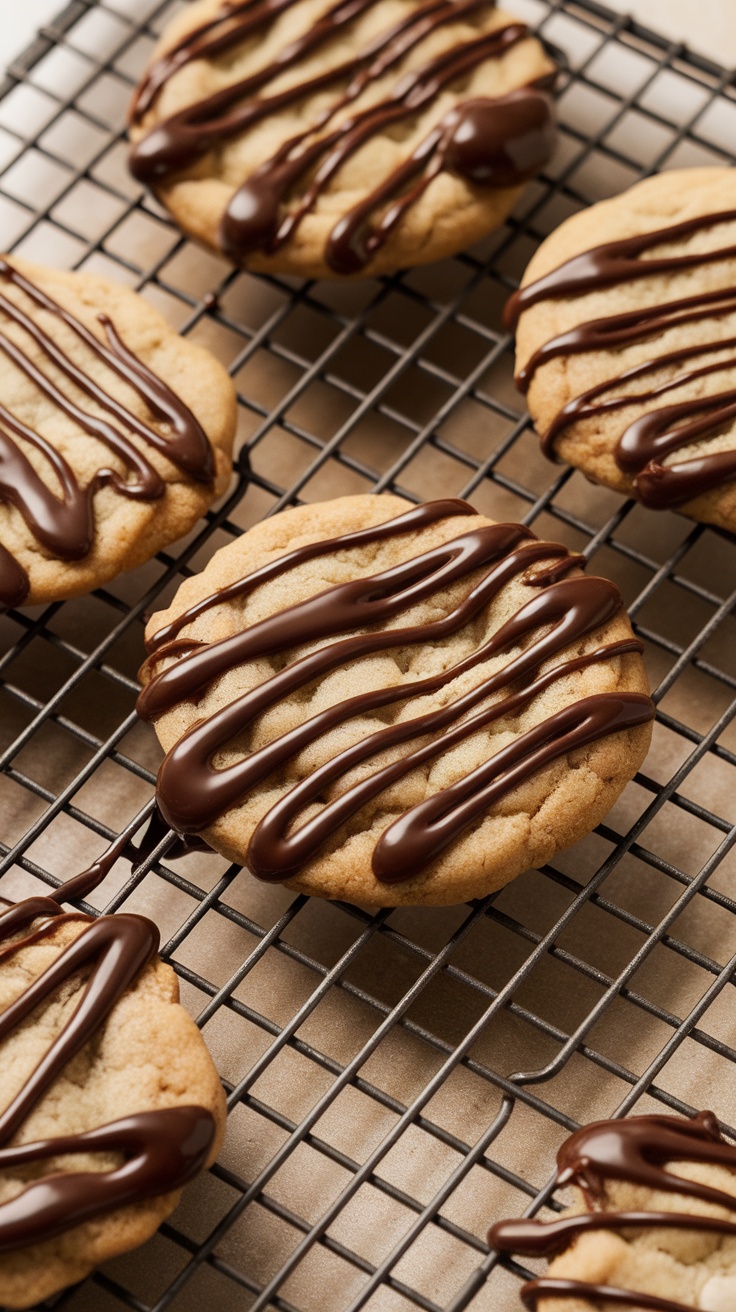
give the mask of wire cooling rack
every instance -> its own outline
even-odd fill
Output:
[[[144,615],[167,601],[180,580],[256,519],[290,504],[349,492],[395,490],[414,500],[460,494],[497,519],[518,519],[586,554],[595,570],[619,581],[646,649],[659,712],[652,754],[602,826],[587,841],[489,899],[458,908],[366,912],[261,885],[217,857],[191,856],[170,866],[163,846],[141,867],[123,858],[93,899],[95,907],[141,909],[157,919],[187,1007],[198,1019],[229,1093],[229,1132],[220,1163],[187,1191],[176,1214],[142,1250],[113,1262],[53,1302],[54,1308],[310,1312],[516,1310],[523,1267],[489,1253],[484,1236],[492,1219],[561,1206],[548,1185],[558,1143],[583,1120],[637,1110],[713,1108],[734,1135],[734,1005],[736,779],[734,602],[736,545],[731,537],[672,514],[654,515],[543,461],[513,386],[511,344],[500,328],[500,309],[540,238],[569,214],[657,169],[732,160],[736,107],[730,75],[593,3],[509,0],[510,6],[566,54],[559,149],[547,174],[529,187],[508,226],[468,254],[397,278],[346,285],[306,283],[241,274],[187,242],[126,173],[122,121],[131,86],[174,7],[140,0],[73,1],[9,72],[0,103],[0,246],[54,264],[106,273],[142,291],[183,332],[206,344],[230,367],[240,394],[240,443],[251,459],[236,466],[230,493],[183,546],[84,599],[3,617],[0,623],[0,869],[3,894],[15,897],[73,874],[97,854],[151,796],[159,749],[133,712]]]

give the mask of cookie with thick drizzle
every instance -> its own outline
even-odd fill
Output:
[[[637,498],[650,509],[678,509],[695,518],[736,532],[736,176],[730,168],[705,168],[669,172],[643,181],[624,193],[571,217],[542,244],[529,265],[520,288],[507,307],[507,324],[517,332],[517,381],[526,395],[545,453],[581,468],[591,479]]]
[[[102,881],[131,834],[127,830],[91,868],[54,892],[12,904],[0,900],[0,1305],[23,1309],[83,1278],[94,1266],[145,1241],[176,1205],[182,1186],[216,1157],[224,1129],[225,1103],[219,1078],[196,1026],[178,1002],[178,982],[172,969],[158,958],[159,931],[149,919],[132,913],[94,918],[61,907],[68,898],[83,896]]]
[[[248,268],[316,276],[370,275],[437,259],[468,246],[496,227],[512,206],[522,185],[545,165],[555,144],[551,98],[557,68],[523,23],[495,9],[493,0],[244,0],[225,5],[219,0],[199,0],[171,22],[131,104],[131,169],[137,178],[152,187],[183,229]]]
[[[222,366],[202,348],[178,336],[152,307],[126,288],[97,276],[44,269],[10,257],[0,259],[0,608],[62,599],[85,591],[138,564],[191,529],[198,518],[227,484],[235,422],[234,386]]]
[[[557,1186],[573,1186],[579,1201],[568,1211],[550,1222],[537,1219],[501,1221],[490,1227],[489,1242],[493,1248],[530,1258],[553,1257],[548,1272],[521,1287],[522,1304],[532,1312],[586,1312],[590,1309],[624,1308],[635,1312],[731,1312],[736,1305],[736,1147],[722,1136],[714,1114],[704,1111],[690,1120],[668,1115],[650,1115],[593,1123],[575,1132],[561,1147],[557,1158]]]
[[[515,524],[494,524],[463,501],[445,500],[414,506],[398,497],[357,496],[283,512],[217,553],[202,575],[184,582],[170,609],[153,617],[146,632],[150,655],[142,670],[141,716],[153,722],[167,754],[158,775],[157,798],[166,820],[181,833],[198,833],[230,859],[246,863],[261,879],[284,881],[297,890],[375,905],[457,902],[489,892],[586,834],[608,810],[647,752],[653,714],[641,657],[615,584],[581,574],[581,558]]]

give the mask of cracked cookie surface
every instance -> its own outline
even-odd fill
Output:
[[[234,386],[222,366],[205,349],[180,337],[144,299],[124,287],[96,275],[52,271],[9,256],[0,265],[0,606],[47,602],[80,594],[147,560],[161,548],[185,534],[227,485],[236,414]]]
[[[148,937],[155,952],[156,928],[139,916],[113,916],[94,921],[78,914],[64,915],[48,901],[52,921],[33,918],[34,906],[24,902],[3,912],[4,917],[25,916],[31,933],[3,937],[0,958],[0,1273],[0,1305],[22,1309],[83,1278],[96,1265],[146,1241],[175,1206],[182,1190],[170,1187],[171,1174],[163,1173],[170,1186],[151,1197],[133,1183],[141,1174],[141,1139],[150,1136],[154,1155],[174,1122],[173,1141],[179,1132],[177,1117],[185,1116],[184,1139],[201,1120],[209,1121],[200,1166],[215,1159],[224,1132],[225,1108],[222,1086],[198,1029],[179,1003],[178,981],[172,969],[154,955],[144,964],[147,948],[132,968],[133,978],[106,1014],[98,1015],[83,1046],[58,1058],[58,1069],[47,1078],[38,1073],[54,1057],[93,994],[99,1002],[124,956],[124,930]],[[133,1200],[122,1206],[87,1207],[96,1190],[115,1188],[115,1171],[121,1177],[117,1188],[132,1189]],[[63,954],[84,948],[90,932],[106,934],[113,947],[106,958],[104,946],[66,969]],[[12,1016],[34,988],[43,992],[28,1015]],[[88,1218],[64,1230],[65,1216],[75,1208],[88,1209]],[[40,1142],[44,1152],[16,1165],[13,1159]],[[53,1207],[62,1213],[62,1232],[53,1234]],[[118,1136],[132,1141],[120,1151],[113,1145],[116,1127]],[[18,1105],[25,1113],[14,1132],[11,1123]],[[29,1226],[34,1230],[21,1241],[16,1236]],[[62,972],[55,983],[48,974],[55,970]],[[24,1190],[33,1204],[23,1208]]]
[[[515,203],[524,182],[537,173],[551,155],[554,139],[549,91],[557,68],[524,24],[482,0],[353,0],[329,6],[324,0],[250,0],[223,8],[219,0],[199,0],[170,23],[136,94],[131,113],[131,170],[156,193],[183,230],[250,269],[322,277],[372,275],[436,260],[467,247],[497,227]]]
[[[736,1148],[722,1137],[716,1117],[706,1110],[690,1119],[658,1114],[591,1123],[572,1134],[557,1153],[557,1185],[572,1185],[577,1199],[571,1208],[549,1220],[502,1221],[492,1225],[488,1240],[494,1249],[536,1257],[556,1253],[546,1274],[527,1283],[520,1292],[524,1306],[536,1312],[589,1312],[623,1307],[653,1312],[732,1312],[736,1295]]]
[[[736,531],[736,248],[736,178],[729,168],[696,168],[663,173],[640,182],[626,192],[582,211],[563,223],[537,250],[507,311],[508,322],[517,324],[517,378],[528,394],[529,408],[546,452],[581,469],[588,477],[654,508],[678,508],[695,519]]]
[[[516,525],[495,525],[461,500],[413,505],[399,497],[357,496],[281,512],[217,553],[202,574],[183,583],[169,610],[153,616],[147,630],[149,650],[138,709],[152,722],[167,753],[158,781],[158,801],[173,827],[201,834],[222,854],[301,892],[373,905],[454,903],[487,893],[581,838],[603,817],[646,754],[653,714],[640,652],[614,584],[581,575],[580,558]]]

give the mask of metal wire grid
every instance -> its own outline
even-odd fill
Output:
[[[217,547],[262,515],[296,502],[353,490],[395,490],[416,500],[439,493],[463,495],[498,518],[518,518],[582,551],[624,588],[657,683],[659,737],[644,770],[591,840],[496,896],[457,910],[367,913],[266,890],[215,858],[192,859],[174,871],[166,862],[167,840],[141,865],[132,852],[101,891],[99,906],[155,908],[184,996],[220,1063],[234,1128],[223,1158],[143,1252],[121,1259],[53,1302],[63,1308],[242,1308],[313,1312],[423,1308],[430,1312],[517,1308],[520,1266],[489,1253],[483,1235],[492,1216],[560,1206],[547,1183],[557,1143],[583,1119],[655,1105],[684,1112],[710,1101],[730,1128],[736,1121],[729,1081],[736,1056],[726,1003],[736,964],[729,853],[734,843],[735,685],[732,634],[736,557],[732,538],[668,514],[657,518],[541,461],[511,384],[511,356],[498,311],[538,240],[566,214],[657,169],[680,163],[731,162],[726,148],[736,112],[729,75],[596,4],[517,0],[513,7],[571,60],[561,100],[562,144],[548,176],[530,187],[505,230],[468,255],[394,279],[339,287],[246,276],[193,249],[125,174],[120,123],[130,86],[174,5],[74,0],[9,73],[0,104],[0,227],[5,245],[35,258],[106,272],[144,290],[184,332],[203,340],[227,362],[239,386],[243,457],[228,496],[184,546],[86,599],[2,619],[0,742],[6,820],[0,872],[10,890],[57,882],[102,847],[151,795],[157,756],[133,712],[142,618]]]

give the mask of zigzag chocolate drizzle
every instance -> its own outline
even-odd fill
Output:
[[[147,405],[153,417],[169,429],[165,435],[141,419],[102,387],[55,339],[18,304],[0,292],[0,353],[24,373],[41,395],[82,430],[105,445],[123,461],[132,477],[127,478],[109,467],[100,468],[88,484],[82,487],[68,462],[52,444],[0,404],[0,500],[15,506],[40,545],[63,560],[81,560],[91,551],[94,535],[94,494],[106,484],[125,497],[153,501],[165,494],[165,483],[151,463],[127,435],[134,432],[194,480],[210,484],[214,475],[213,453],[203,429],[186,405],[126,347],[107,316],[99,315],[108,343],[104,344],[88,328],[5,260],[0,259],[0,283],[12,283],[39,309],[63,322],[85,346],[88,354],[132,387]],[[11,321],[41,351],[42,357],[103,410],[104,418],[82,408],[21,346],[2,331],[2,321]],[[24,568],[5,546],[0,545],[0,606],[21,605],[28,595],[29,581]],[[27,454],[26,445],[36,449],[53,475],[49,486]]]
[[[714,338],[704,330],[702,342],[657,354],[648,360],[596,385],[564,405],[541,438],[544,452],[553,457],[556,438],[573,421],[598,417],[637,404],[646,405],[646,413],[625,427],[614,453],[619,469],[632,477],[639,500],[653,508],[675,507],[736,478],[736,449],[708,453],[664,466],[661,461],[669,454],[715,434],[736,418],[736,389],[729,388],[666,404],[667,393],[698,380],[731,370],[736,364],[736,337]],[[681,272],[735,257],[736,245],[675,256],[638,258],[653,247],[686,238],[699,231],[736,220],[736,210],[697,217],[666,228],[596,247],[575,257],[512,295],[506,310],[506,324],[513,328],[524,310],[544,300],[580,295],[651,275]],[[517,384],[526,392],[537,369],[551,359],[591,351],[610,350],[651,339],[654,348],[660,335],[683,324],[713,321],[736,312],[736,292],[730,286],[584,323],[556,336],[534,352],[517,376]],[[673,365],[682,365],[706,354],[730,350],[726,359],[695,368],[686,367],[654,387],[636,390],[636,382]],[[648,407],[663,398],[664,404]]]
[[[549,1222],[536,1220],[502,1221],[490,1227],[489,1242],[497,1250],[537,1257],[559,1252],[582,1234],[596,1230],[620,1231],[650,1227],[683,1229],[736,1236],[736,1220],[677,1211],[609,1211],[605,1205],[605,1187],[608,1180],[618,1180],[720,1205],[736,1213],[736,1196],[675,1174],[665,1164],[681,1162],[723,1165],[736,1171],[736,1148],[722,1139],[715,1116],[706,1110],[691,1120],[661,1115],[634,1117],[626,1120],[594,1122],[573,1134],[559,1150],[556,1187],[575,1183],[583,1193],[588,1211]],[[693,1312],[692,1306],[644,1292],[606,1286],[595,1282],[545,1277],[528,1282],[521,1290],[522,1302],[533,1312],[540,1299],[576,1296],[583,1300],[603,1301],[656,1312]]]
[[[331,121],[439,27],[490,8],[492,0],[430,0],[369,42],[360,54],[279,92],[266,93],[270,82],[321,48],[375,4],[377,0],[340,0],[301,35],[285,45],[263,69],[181,110],[151,129],[132,149],[129,166],[136,178],[152,186],[189,167],[220,142],[243,134],[264,118],[319,92],[334,89],[330,104],[250,175],[235,192],[223,213],[219,237],[222,250],[237,261],[253,250],[277,251],[289,240],[344,162],[371,136],[420,113],[446,88],[488,59],[497,59],[529,34],[525,24],[513,23],[446,50],[420,67],[401,73],[387,96],[328,131]],[[334,226],[325,250],[325,260],[338,274],[361,272],[439,171],[446,168],[476,185],[512,188],[535,174],[549,158],[553,143],[551,105],[544,91],[554,83],[554,75],[499,98],[470,98],[447,113],[410,155]],[[266,39],[272,23],[296,0],[247,0],[224,8],[217,17],[195,29],[154,62],[140,86],[131,107],[131,122],[139,124],[169,78],[191,59],[214,58],[258,35]],[[372,215],[387,205],[378,223],[371,224]],[[292,208],[286,206],[292,192],[299,196]]]
[[[527,528],[512,524],[478,527],[370,577],[336,585],[221,641],[209,644],[177,636],[185,625],[209,607],[238,598],[293,567],[327,553],[389,539],[452,516],[476,514],[465,502],[439,501],[423,505],[378,526],[299,548],[193,606],[155,635],[137,707],[143,718],[154,719],[181,701],[196,699],[217,679],[240,664],[321,641],[324,645],[287,663],[281,671],[190,728],[167,754],[159,773],[156,796],[165,820],[181,833],[201,831],[310,743],[346,720],[435,691],[492,656],[526,643],[523,650],[500,670],[443,708],[381,728],[340,753],[292,788],[265,815],[254,832],[247,857],[252,871],[263,879],[280,880],[294,875],[363,805],[395,781],[501,717],[517,713],[557,679],[596,662],[643,649],[637,639],[625,639],[567,659],[541,674],[540,667],[561,651],[608,623],[623,607],[619,589],[605,579],[560,577],[580,562],[561,545],[539,542]],[[498,799],[545,765],[605,735],[645,723],[654,715],[650,698],[636,693],[611,693],[582,698],[528,730],[463,779],[409,810],[382,833],[373,855],[374,874],[385,883],[399,882],[425,867]],[[217,769],[213,759],[271,706],[350,661],[373,653],[438,642],[471,624],[506,584],[520,575],[536,592],[485,644],[441,673],[406,684],[359,693],[325,710],[232,765]],[[418,742],[402,758],[377,769],[298,827],[298,815],[350,769],[391,747]],[[437,620],[406,627],[376,628],[475,572],[480,573],[461,602]],[[153,676],[156,665],[165,657],[176,657],[176,664]],[[557,557],[537,574],[530,566]],[[483,705],[494,693],[503,693],[491,706]]]
[[[102,1171],[56,1170],[28,1183],[18,1195],[0,1205],[0,1254],[52,1238],[87,1220],[132,1203],[180,1188],[203,1167],[216,1131],[211,1113],[201,1106],[182,1105],[128,1116],[85,1132],[14,1145],[9,1142],[71,1059],[85,1046],[104,1023],[117,1002],[154,957],[160,941],[157,927],[143,916],[122,914],[94,919],[80,913],[62,913],[60,903],[94,889],[104,878],[130,836],[128,829],[92,867],[48,896],[33,897],[0,911],[0,966],[18,952],[51,936],[60,924],[80,922],[87,927],[0,1015],[0,1043],[80,970],[89,972],[79,1003],[20,1091],[0,1113],[0,1173],[66,1155],[81,1153],[120,1154],[122,1164]]]

